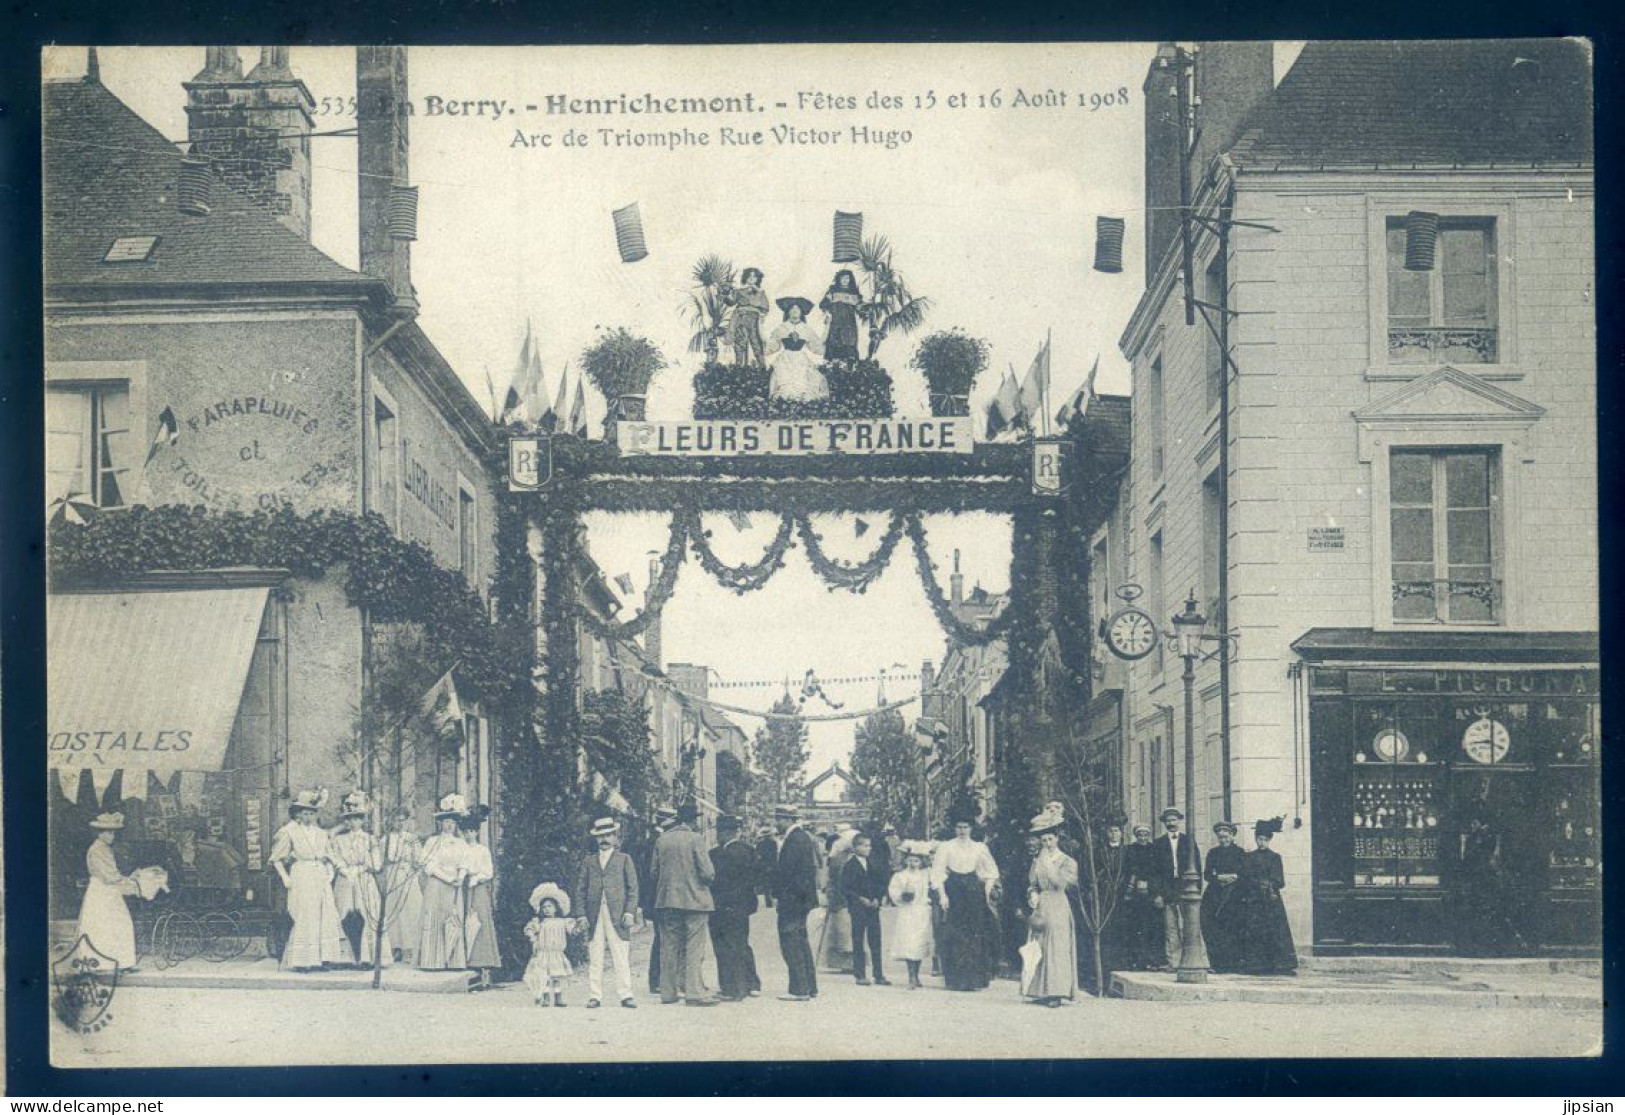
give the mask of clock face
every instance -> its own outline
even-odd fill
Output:
[[[1393,762],[1401,761],[1409,754],[1409,743],[1407,737],[1396,729],[1383,729],[1376,734],[1373,741],[1373,749],[1382,760]]]
[[[1155,623],[1147,613],[1135,608],[1126,608],[1116,614],[1108,623],[1107,632],[1108,645],[1114,654],[1126,660],[1137,660],[1149,654],[1156,644],[1158,635]]]
[[[1474,761],[1483,764],[1491,764],[1499,762],[1504,758],[1510,748],[1510,738],[1507,728],[1500,722],[1488,717],[1483,717],[1468,725],[1462,738],[1463,751]]]

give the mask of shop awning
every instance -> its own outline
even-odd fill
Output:
[[[1370,628],[1313,628],[1290,645],[1307,662],[1351,661],[1381,662],[1489,663],[1596,664],[1599,656],[1599,638],[1596,632],[1485,631],[1441,631],[1423,628],[1377,631]]]
[[[52,594],[47,600],[48,765],[57,768],[148,771],[166,779],[176,771],[213,771],[221,769],[264,613],[267,587],[195,590]]]

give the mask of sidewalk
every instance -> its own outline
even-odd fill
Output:
[[[133,973],[120,973],[120,988],[303,990],[322,991],[364,990],[372,988],[372,970],[334,970],[304,973],[281,970],[276,960],[270,958],[240,959],[216,962],[200,959],[188,960],[162,970],[151,963],[150,957],[143,957],[141,967]],[[465,971],[422,971],[399,963],[384,970],[382,983],[385,990],[437,994],[467,994],[472,973]]]
[[[1337,958],[1306,958],[1297,976],[1254,976],[1209,974],[1206,983],[1180,984],[1173,972],[1124,972],[1113,974],[1113,994],[1125,999],[1166,1002],[1239,1002],[1287,1005],[1326,1005],[1444,1007],[1473,1009],[1542,1008],[1597,1010],[1603,1005],[1599,962],[1564,960],[1490,960],[1442,957],[1341,957]]]

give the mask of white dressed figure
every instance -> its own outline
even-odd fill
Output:
[[[87,851],[86,859],[89,876],[80,912],[77,930],[97,951],[112,959],[125,971],[136,967],[137,955],[133,920],[126,904],[127,897],[139,893],[135,879],[121,875],[112,848],[116,833],[124,827],[124,819],[122,813],[103,813],[90,823],[98,835]]]
[[[769,392],[771,398],[798,401],[812,401],[829,397],[828,381],[819,369],[823,354],[823,343],[816,330],[805,320],[813,307],[809,300],[801,297],[784,297],[776,301],[785,318],[770,334],[767,345],[768,364],[770,369]]]

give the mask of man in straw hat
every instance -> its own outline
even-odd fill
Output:
[[[574,892],[578,923],[590,941],[587,972],[589,991],[588,1008],[598,1008],[602,1001],[602,977],[606,949],[614,966],[617,999],[624,1008],[635,1008],[630,957],[630,939],[639,903],[638,876],[630,857],[619,849],[619,823],[606,815],[593,823],[589,834],[597,844],[596,850],[585,855],[580,863]]]
[[[818,904],[818,854],[812,837],[800,824],[798,807],[787,802],[775,808],[774,819],[781,838],[774,869],[774,896],[777,906],[780,949],[789,970],[789,993],[781,998],[789,1001],[807,1001],[817,996],[816,969],[806,925],[808,915]]]
[[[1181,958],[1185,923],[1185,910],[1180,901],[1182,874],[1188,867],[1199,875],[1202,867],[1201,854],[1193,838],[1183,831],[1184,815],[1178,808],[1170,807],[1163,810],[1159,817],[1166,831],[1152,843],[1151,867],[1153,872],[1151,886],[1154,902],[1159,903],[1163,912],[1166,960],[1169,967],[1177,967]]]

